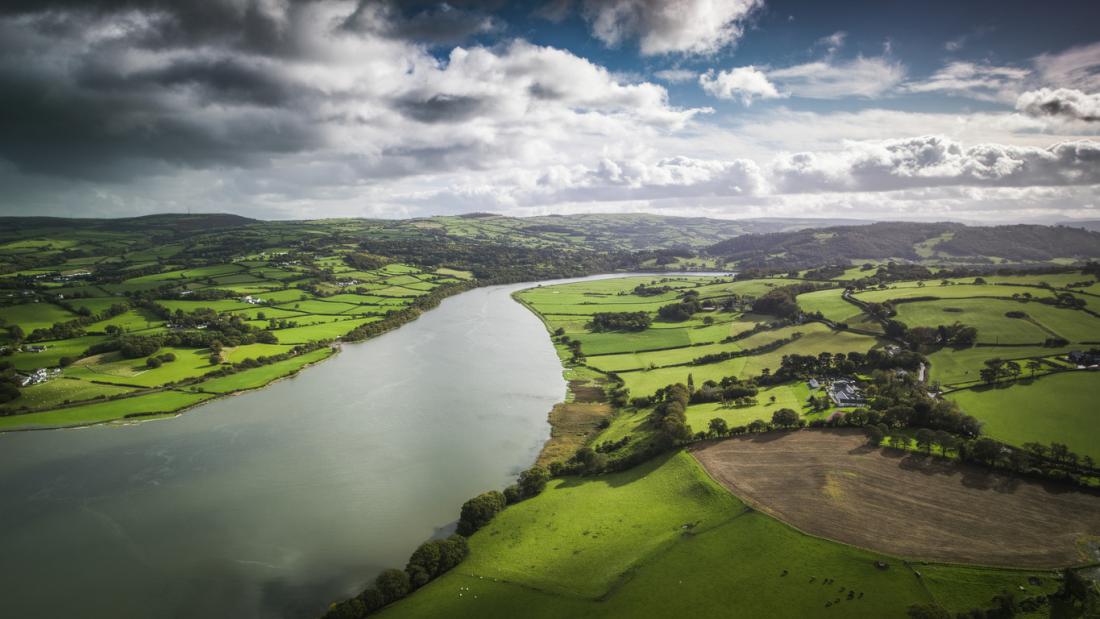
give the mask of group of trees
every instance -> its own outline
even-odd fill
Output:
[[[749,349],[741,349],[708,354],[695,358],[691,361],[691,365],[702,365],[714,363],[742,356],[747,356],[760,355],[778,349],[791,343],[802,337],[802,332],[794,332],[790,336],[772,341],[757,347]]]
[[[332,604],[323,619],[360,619],[381,610],[387,605],[402,599],[460,564],[469,554],[468,542],[464,536],[456,534],[442,540],[430,540],[420,545],[410,557],[404,570],[393,568],[385,570],[376,577],[373,583],[355,597]]]
[[[658,390],[654,398],[657,403],[654,407],[649,419],[650,424],[656,429],[660,444],[671,446],[692,438],[692,432],[686,418],[686,409],[690,402],[691,392],[685,384],[677,383]]]
[[[814,377],[855,374],[888,369],[897,370],[916,371],[925,358],[916,352],[901,350],[890,352],[874,349],[863,353],[859,352],[837,353],[824,352],[814,355],[789,354],[782,357],[779,368],[757,380],[758,383],[771,384]]]
[[[759,391],[753,380],[749,379],[744,380],[732,376],[723,378],[719,381],[710,380],[706,381],[697,389],[692,390],[690,396],[690,403],[694,404],[718,402],[726,403],[743,401],[745,399],[755,398]]]
[[[123,303],[115,303],[98,314],[94,314],[87,308],[82,306],[74,311],[70,306],[66,308],[76,312],[79,316],[72,320],[56,323],[48,328],[37,328],[25,337],[26,341],[39,341],[65,339],[82,336],[85,332],[85,327],[100,321],[107,320],[128,311],[129,307]],[[23,333],[21,328],[18,333]]]
[[[467,537],[485,526],[508,505],[536,496],[544,490],[550,476],[546,469],[536,465],[521,473],[516,482],[503,492],[493,491],[483,493],[465,502],[462,507],[456,533],[443,540],[430,540],[420,545],[411,555],[404,569],[388,569],[379,574],[373,583],[355,597],[332,604],[323,619],[361,619],[406,596],[459,565],[469,554]]]
[[[651,325],[652,319],[647,312],[641,311],[637,312],[601,312],[593,314],[592,319],[588,326],[591,331],[596,332],[621,331],[643,331]]]
[[[973,346],[977,340],[978,331],[975,327],[957,322],[950,325],[939,325],[935,327],[929,327],[919,326],[910,328],[900,321],[890,319],[884,321],[884,330],[886,335],[903,341],[915,350],[927,350],[947,346],[958,348],[967,348]]]
[[[630,292],[634,295],[644,297],[657,296],[675,290],[668,285],[658,286],[652,285],[648,286],[644,284],[639,284]]]
[[[701,310],[701,304],[699,298],[698,292],[694,290],[690,290],[685,292],[679,301],[658,308],[657,313],[659,319],[666,322],[681,322],[690,319],[692,315]]]
[[[993,384],[1003,379],[1014,380],[1020,377],[1024,368],[1016,361],[997,358],[985,360],[984,367],[979,372],[980,379],[987,384]],[[1043,368],[1044,364],[1039,359],[1030,359],[1025,362],[1025,366],[1032,376]]]
[[[21,396],[19,379],[12,364],[6,361],[0,361],[0,405],[14,400]]]

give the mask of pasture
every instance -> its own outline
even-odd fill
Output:
[[[470,557],[456,569],[380,613],[384,618],[474,616],[487,618],[534,617],[631,617],[724,616],[736,608],[738,615],[799,618],[813,616],[905,618],[908,605],[938,603],[951,613],[985,605],[1000,590],[1028,585],[1028,576],[1042,576],[1048,589],[1055,583],[1050,573],[972,568],[974,576],[960,581],[937,580],[935,587],[926,588],[903,560],[805,535],[761,512],[746,510],[743,503],[716,484],[694,460],[682,451],[624,472],[593,479],[567,478],[552,481],[542,495],[510,507],[470,539]],[[876,569],[877,561],[885,562],[887,569]]]
[[[38,413],[0,417],[0,430],[4,430],[83,425],[119,420],[130,415],[146,415],[162,413],[167,414],[197,404],[214,396],[210,394],[194,393],[167,390],[122,399],[84,404]]]
[[[1016,382],[1010,385],[971,388],[949,393],[945,397],[959,404],[963,411],[983,421],[983,432],[991,437],[1017,446],[1027,442],[1049,443],[1054,442],[1066,444],[1073,452],[1100,460],[1100,406],[1096,400],[1100,390],[1100,373],[1085,371],[1068,371]]]

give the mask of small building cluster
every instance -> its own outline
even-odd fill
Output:
[[[351,279],[349,280],[345,280],[337,281],[336,284],[339,287],[344,288],[358,285],[360,284],[359,280]]]
[[[265,303],[263,299],[258,297],[254,297],[250,295],[247,295],[241,299],[244,302],[253,305],[261,304]]]
[[[857,382],[851,379],[839,379],[832,382],[827,390],[830,396],[838,406],[843,407],[861,406],[865,404],[866,400],[862,391]]]
[[[20,383],[22,387],[26,387],[46,382],[51,378],[61,374],[61,369],[51,369],[40,368],[29,374],[22,377]]]
[[[1072,363],[1080,367],[1096,367],[1100,366],[1100,351],[1096,350],[1088,351],[1072,351],[1067,354],[1067,359]]]

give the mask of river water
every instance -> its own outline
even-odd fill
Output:
[[[403,566],[413,547],[450,529],[462,502],[484,490],[502,488],[533,461],[550,432],[546,413],[566,394],[559,361],[540,320],[509,295],[534,283],[479,288],[447,299],[417,320],[366,343],[347,345],[331,360],[264,389],[209,403],[170,420],[0,435],[0,617],[316,618],[330,601],[354,593],[382,568]]]

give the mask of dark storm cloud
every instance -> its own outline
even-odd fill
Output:
[[[124,93],[92,93],[80,90],[58,89],[57,85],[32,78],[0,75],[0,91],[7,93],[0,101],[0,156],[27,172],[79,178],[122,179],[131,178],[156,168],[158,163],[188,166],[219,164],[245,165],[260,162],[266,154],[293,152],[316,145],[317,139],[309,126],[293,115],[278,113],[252,114],[234,118],[229,122],[185,116],[160,100]]]
[[[252,65],[238,58],[226,57],[211,59],[186,59],[163,67],[137,71],[122,76],[110,62],[90,62],[77,71],[74,77],[78,86],[97,91],[126,93],[151,92],[161,88],[176,89],[190,89],[195,91],[201,101],[210,103],[221,102],[245,103],[268,107],[284,107],[305,94],[305,88],[291,84],[268,69]]]
[[[237,49],[273,55],[284,55],[295,50],[294,40],[281,20],[265,11],[258,0],[247,0],[241,3],[219,0],[188,1],[184,0],[15,0],[0,4],[0,16],[39,16],[35,24],[45,32],[81,31],[93,20],[133,12],[164,18],[157,28],[131,40],[132,44],[153,49],[214,43],[229,45]],[[288,12],[293,16],[316,0],[295,0],[289,4]]]
[[[266,14],[256,1],[234,7],[230,2],[179,2],[123,0],[26,2],[17,0],[0,7],[0,53],[0,151],[0,155],[25,172],[77,178],[124,180],[175,166],[256,165],[273,155],[310,149],[321,143],[320,132],[301,111],[315,91],[306,83],[288,80],[277,56],[296,55],[299,44],[288,26],[305,3],[296,3],[282,18]]]
[[[405,116],[424,123],[437,123],[446,122],[450,123],[463,122],[478,115],[484,109],[488,102],[482,98],[466,96],[446,95],[439,94],[426,98],[405,98],[395,101],[395,108]]]
[[[346,29],[357,32],[367,31],[397,39],[410,40],[433,45],[452,45],[461,43],[474,36],[499,30],[503,25],[487,13],[499,3],[481,3],[473,2],[461,3],[394,2],[379,0],[363,0],[343,24]]]

